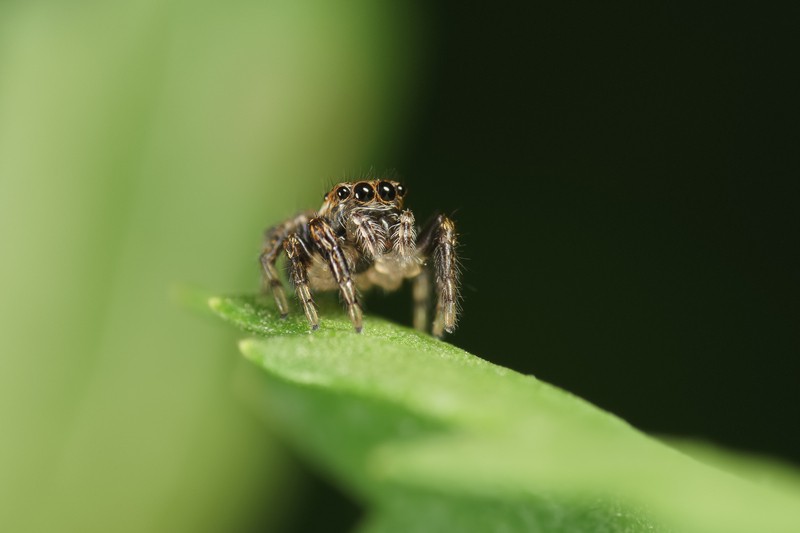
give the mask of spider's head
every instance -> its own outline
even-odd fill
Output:
[[[352,183],[348,182],[338,184],[325,195],[320,214],[324,215],[337,211],[354,208],[401,209],[407,190],[404,185],[396,181],[386,180],[372,180]]]

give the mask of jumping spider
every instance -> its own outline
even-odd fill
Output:
[[[288,306],[284,290],[275,266],[281,251],[287,255],[289,276],[312,329],[319,329],[319,318],[311,291],[330,291],[338,288],[356,332],[362,331],[362,312],[357,292],[377,285],[388,291],[399,289],[404,279],[413,279],[414,327],[424,331],[427,327],[432,273],[437,297],[436,311],[432,327],[432,334],[440,338],[444,332],[453,333],[457,322],[459,291],[455,225],[444,215],[435,216],[417,237],[414,215],[402,206],[407,190],[402,184],[388,179],[340,183],[327,193],[319,211],[307,211],[267,230],[260,260],[263,271],[263,291],[271,290],[282,318],[288,315]]]

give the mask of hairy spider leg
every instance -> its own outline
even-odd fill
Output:
[[[334,278],[340,289],[341,294],[347,306],[348,314],[356,332],[360,333],[363,327],[362,312],[357,296],[355,287],[347,261],[335,234],[329,224],[323,218],[312,218],[308,224],[309,234],[311,239],[323,255]]]
[[[372,217],[356,212],[350,219],[349,233],[353,235],[359,248],[366,257],[373,260],[383,255],[386,247],[386,232],[379,222]]]
[[[432,257],[434,270],[437,296],[436,313],[432,329],[432,334],[437,337],[441,337],[444,331],[450,333],[454,331],[458,315],[459,285],[459,267],[456,253],[457,237],[454,223],[447,217],[440,214],[433,219],[422,233],[420,240],[420,248],[427,257]]]
[[[415,218],[410,209],[403,210],[398,218],[398,222],[392,229],[392,244],[394,252],[403,264],[420,261],[417,251],[417,236]],[[431,283],[429,270],[423,265],[418,275],[413,278],[412,292],[413,304],[413,324],[416,329],[424,332],[428,329]]]
[[[303,213],[269,229],[265,233],[265,241],[260,259],[262,270],[262,292],[266,292],[270,288],[282,319],[288,315],[288,304],[284,289],[275,265],[288,235],[295,232],[307,222],[308,213]]]
[[[284,249],[289,261],[289,271],[291,279],[296,291],[297,295],[303,306],[304,311],[313,331],[319,328],[319,320],[316,306],[310,291],[308,281],[308,268],[311,262],[311,258],[310,254],[297,234],[292,234],[284,241]]]
[[[413,213],[409,210],[405,210],[400,213],[397,224],[393,226],[391,239],[394,252],[401,260],[405,264],[410,262],[417,261],[416,246],[416,238],[415,219]]]

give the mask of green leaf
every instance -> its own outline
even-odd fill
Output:
[[[555,386],[492,364],[427,335],[370,317],[359,336],[342,313],[326,314],[320,331],[310,332],[302,315],[280,320],[271,305],[255,297],[211,298],[210,307],[221,317],[257,337],[242,340],[240,350],[259,370],[244,374],[242,389],[296,448],[371,510],[361,530],[370,533],[429,531],[483,532],[488,531],[726,531],[800,531],[800,475],[789,467],[705,449],[694,458],[636,430],[622,420]],[[769,477],[780,479],[772,486],[762,481]],[[737,463],[747,468],[719,468]]]

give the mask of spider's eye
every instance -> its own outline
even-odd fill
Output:
[[[375,192],[371,186],[367,183],[362,182],[357,184],[354,188],[354,194],[356,199],[362,202],[367,202],[373,199]]]
[[[407,191],[404,185],[400,184],[399,183],[396,187],[397,194],[402,198],[403,197],[404,197]]]
[[[351,192],[349,188],[345,186],[340,186],[342,187],[337,188],[336,193],[338,199],[340,200],[344,200],[349,197]]]
[[[382,200],[389,201],[393,200],[396,196],[395,187],[391,183],[384,181],[380,181],[377,187],[378,194]]]

